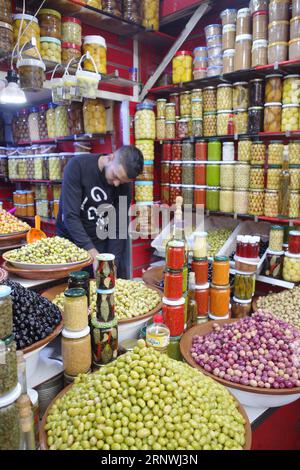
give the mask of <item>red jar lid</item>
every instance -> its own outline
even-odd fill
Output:
[[[175,55],[175,56],[179,56],[188,55],[192,57],[193,57],[193,53],[190,51],[186,51],[182,50],[184,51],[178,51]]]
[[[67,48],[76,49],[80,51],[81,51],[81,46],[77,44],[67,42],[63,42],[65,43],[62,43],[62,48]]]
[[[62,20],[62,22],[68,22],[75,23],[81,25],[82,25],[82,23],[79,19],[72,17],[63,17]]]

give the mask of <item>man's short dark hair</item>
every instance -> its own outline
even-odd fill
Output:
[[[124,167],[126,172],[129,179],[135,179],[138,175],[142,173],[144,165],[144,158],[142,153],[139,149],[132,145],[121,146],[115,153],[116,160]]]

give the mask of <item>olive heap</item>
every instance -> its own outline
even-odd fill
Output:
[[[276,317],[289,323],[299,328],[300,330],[300,311],[299,307],[300,303],[300,286],[296,286],[292,289],[287,289],[281,292],[274,294],[266,295],[268,296],[259,297],[257,301],[257,307],[269,312]]]
[[[168,356],[146,347],[144,340],[140,340],[134,350],[121,356],[115,361],[92,374],[78,376],[70,389],[52,405],[46,420],[45,428],[47,435],[47,444],[51,450],[80,450],[85,449],[98,450],[211,450],[242,449],[245,443],[245,420],[238,410],[236,401],[226,388],[187,365],[169,358]]]
[[[232,231],[228,229],[218,229],[216,230],[208,231],[208,235],[207,239],[209,247],[208,254],[208,256],[212,257],[216,255],[222,247],[229,237],[231,235]]]
[[[84,249],[79,248],[68,240],[57,236],[55,237],[43,239],[33,244],[25,245],[20,248],[7,253],[7,259],[10,261],[38,264],[61,264],[84,261],[88,259],[89,255]]]
[[[3,284],[10,286],[12,290],[11,295],[13,303],[13,332],[15,340],[17,344],[17,349],[22,349],[29,346],[38,341],[43,339],[51,334],[55,328],[62,320],[61,314],[58,308],[49,301],[38,294],[30,290],[25,288],[18,283],[11,281],[7,281]]]

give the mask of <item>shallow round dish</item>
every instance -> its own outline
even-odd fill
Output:
[[[56,268],[48,268],[32,269],[28,268],[28,269],[17,268],[13,266],[8,262],[5,261],[2,266],[8,273],[19,277],[24,279],[37,280],[48,280],[68,278],[70,272],[75,271],[79,271],[91,265],[92,263],[91,257],[88,261],[73,265],[74,266],[64,266],[62,265]]]
[[[201,372],[217,381],[228,388],[229,388],[233,395],[244,405],[254,407],[275,407],[290,403],[300,398],[300,387],[297,387],[289,389],[265,389],[237,384],[231,382],[220,378],[208,372],[195,362],[190,352],[192,345],[192,340],[194,336],[203,336],[211,332],[213,323],[211,321],[206,323],[194,326],[183,335],[180,344],[181,353],[186,362],[193,367],[199,369]],[[229,319],[231,320],[221,320],[217,322],[221,325],[236,322],[237,320]]]
[[[23,269],[40,270],[50,269],[65,268],[72,267],[86,262],[89,261],[90,257],[88,257],[84,260],[69,263],[53,264],[39,264],[29,263],[23,262],[13,261],[9,259],[9,255],[10,251],[9,251],[2,255],[2,256],[4,260],[8,262],[13,266],[17,268]]]
[[[0,234],[0,239],[7,238],[15,238],[16,236],[19,237],[17,236],[23,237],[29,230],[30,229],[18,232],[14,232],[5,234]]]

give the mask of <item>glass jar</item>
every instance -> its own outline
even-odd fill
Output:
[[[196,98],[192,98],[191,103],[191,115],[193,119],[202,119],[202,99]]]
[[[216,87],[215,87],[210,86],[203,89],[203,109],[204,113],[209,112],[213,112],[217,111],[217,91]]]
[[[264,80],[262,79],[254,79],[249,82],[249,104],[250,108],[253,107],[260,107],[264,106],[264,99],[265,91]]]
[[[221,35],[222,29],[220,24],[211,24],[204,27],[204,31],[205,33],[206,39],[213,36]]]
[[[168,184],[161,184],[161,203],[164,204],[168,204],[169,206],[170,198],[170,185]]]
[[[161,164],[161,182],[162,184],[169,183],[170,166],[170,162],[168,161],[162,161]]]
[[[195,206],[199,205],[203,205],[205,208],[206,198],[206,187],[204,186],[194,186],[194,204]]]
[[[53,181],[57,180],[61,180],[62,178],[61,162],[60,159],[59,154],[51,154],[48,159],[49,176],[49,180]]]
[[[283,83],[283,95],[282,102],[284,105],[289,104],[299,104],[300,100],[300,75],[289,75],[284,78]]]
[[[236,23],[237,11],[236,9],[226,9],[221,12],[220,16],[222,23],[223,26],[229,24],[234,24]]]
[[[210,161],[220,161],[222,156],[222,149],[221,142],[218,140],[212,140],[208,142],[207,149],[207,159]]]
[[[300,16],[300,4],[299,0],[292,0],[292,17]]]
[[[61,41],[58,39],[51,37],[41,37],[41,56],[44,61],[46,60],[49,61],[53,62],[57,64],[61,64]]]
[[[165,107],[165,113],[166,121],[175,121],[176,117],[175,110],[175,104],[173,103],[167,103]]]
[[[140,139],[148,139],[155,140],[155,116],[152,105],[147,103],[143,103],[137,106],[134,121],[135,119],[135,139],[139,140]],[[105,109],[103,105],[104,113]]]
[[[190,116],[191,114],[191,93],[187,91],[187,92],[180,93],[180,116]]]
[[[62,42],[65,43],[69,43],[74,44],[81,47],[82,39],[82,25],[81,21],[76,18],[72,17],[63,17],[62,20]]]
[[[290,141],[288,145],[289,163],[292,164],[300,164],[300,141]]]
[[[249,300],[253,297],[255,290],[256,274],[254,273],[245,273],[240,271],[236,271],[235,273],[234,286],[234,296],[239,299],[242,300]]]
[[[137,202],[142,202],[153,201],[153,182],[147,181],[136,181],[135,184],[135,198]]]
[[[55,138],[56,136],[55,114],[55,109],[56,105],[53,105],[55,104],[51,102],[48,104],[48,108],[46,112],[46,116],[47,132],[49,138]]]
[[[176,199],[177,197],[182,195],[182,190],[181,185],[176,185],[170,184],[169,205],[170,203],[171,207],[173,205],[176,203]]]
[[[192,142],[183,142],[182,147],[182,160],[186,161],[190,161],[194,160],[194,146]]]
[[[143,25],[146,29],[150,29],[156,31],[158,31],[159,27],[159,0],[142,0],[143,21]]]
[[[249,192],[246,190],[240,189],[242,190],[235,190],[234,193],[234,213],[239,214],[248,214],[248,204]]]
[[[163,99],[160,99],[156,100],[156,115],[158,119],[165,119],[166,117],[166,106],[167,100],[162,98]]]
[[[18,159],[18,178],[21,179],[26,179],[27,177],[27,168],[26,161],[27,157],[25,154],[24,156],[20,155]]]
[[[29,111],[28,123],[29,135],[31,141],[41,140],[40,139],[38,121],[38,113],[39,109],[36,107],[31,107]]]
[[[46,118],[46,114],[48,107],[47,105],[41,105],[39,108],[38,119],[38,123],[39,133],[40,139],[46,139],[48,138],[47,123]]]
[[[300,105],[294,104],[288,104],[282,106],[282,116],[281,127],[281,131],[292,131],[299,130],[299,113]]]
[[[276,103],[267,103],[265,104],[264,113],[264,132],[280,132],[281,128],[281,112],[282,106],[280,102]]]
[[[12,52],[13,44],[13,28],[9,23],[5,22],[0,22],[0,50],[2,54],[8,54]]]
[[[286,42],[274,42],[276,43],[269,44],[268,47],[268,63],[270,64],[274,64],[280,62],[286,61],[287,60],[288,52],[288,43]]]
[[[271,22],[275,21],[288,20],[289,18],[289,0],[273,0],[275,1],[270,1],[269,6],[269,21]]]
[[[284,238],[284,227],[279,225],[273,225],[275,226],[271,226],[269,237],[269,249],[273,251],[282,251],[282,249]]]
[[[232,110],[225,110],[221,111],[217,111],[217,135],[219,136],[223,136],[227,135],[232,134],[231,129],[230,123],[232,122]]]
[[[154,179],[154,168],[153,161],[149,160],[151,161],[144,160],[144,167],[142,172],[136,179],[139,181],[153,181]],[[168,171],[165,167],[165,176],[168,176],[166,175],[167,171],[169,174],[169,168]],[[169,183],[169,177],[167,180],[161,182]],[[165,162],[166,163],[169,167],[169,162]]]
[[[107,63],[106,50],[107,48],[105,39],[101,36],[93,35],[91,36],[85,36],[83,44],[83,52],[85,55],[88,51],[95,62],[97,69],[97,71],[102,74],[107,74]],[[95,72],[95,67],[90,59],[85,59],[83,68],[88,71]]]
[[[184,161],[182,163],[182,184],[185,185],[193,185],[194,183],[194,162],[190,162]]]
[[[55,107],[55,130],[56,136],[60,137],[67,136],[69,135],[68,122],[68,118],[67,107],[62,105]]]
[[[234,130],[235,134],[246,134],[248,130],[248,111],[245,109],[237,109],[235,110],[234,119]]]
[[[0,327],[0,338],[11,337],[13,328],[13,316],[12,307],[11,288],[5,285],[0,287],[0,316],[1,320]],[[3,383],[0,387],[3,388]],[[1,394],[6,393],[2,391]]]
[[[224,51],[229,49],[234,49],[235,45],[236,28],[235,24],[228,24],[223,26],[222,31],[222,50]]]
[[[214,211],[219,211],[219,188],[217,187],[210,187],[206,189],[206,203],[205,205],[207,210]]]
[[[45,64],[41,60],[33,59],[22,59],[17,60],[17,67],[19,75],[20,81],[20,87],[24,90],[33,92],[42,91],[45,78]]]
[[[269,190],[265,191],[264,215],[267,217],[272,217],[277,218],[279,214],[279,196],[278,191],[274,190]]]
[[[175,121],[166,121],[165,126],[165,138],[168,139],[172,140],[175,139],[176,135],[175,128]]]
[[[55,38],[59,40],[61,39],[61,15],[58,11],[51,9],[41,9],[37,16],[39,21],[40,31],[40,35],[43,37],[50,37]]]
[[[49,176],[48,171],[48,156],[36,155],[34,158],[34,178],[35,180],[39,180],[48,179]]]
[[[66,65],[68,64],[70,60],[75,59],[73,60],[79,61],[79,60],[81,56],[81,46],[78,45],[74,43],[65,42],[60,46],[62,47],[61,54],[61,60],[62,64]]]
[[[256,164],[264,164],[265,160],[266,147],[264,143],[260,141],[255,141],[257,142],[252,142],[251,151],[251,164],[255,165]]]
[[[264,167],[262,166],[251,166],[250,169],[250,186],[249,184],[250,189],[264,189]]]
[[[235,49],[235,53],[234,68],[235,71],[241,70],[245,70],[250,69],[251,65],[252,38],[251,34],[236,35]]]
[[[64,304],[63,313],[64,327],[73,332],[78,332],[84,330],[88,325],[88,305],[86,291],[81,288],[68,288],[64,293]]]
[[[78,102],[72,102],[67,106],[68,124],[69,135],[74,135],[83,134],[84,132],[84,126],[83,117],[82,104]]]
[[[288,251],[292,254],[300,254],[300,234],[298,230],[295,230],[291,229],[291,230],[288,234]]]
[[[272,74],[274,75],[270,75],[266,76],[265,95],[265,101],[266,103],[273,102],[281,102],[282,100],[282,93],[283,89],[282,80],[282,75],[278,74]]]
[[[124,0],[123,3],[123,18],[128,21],[130,21],[137,24],[142,24],[142,13],[141,2],[138,0]]]
[[[192,119],[192,136],[198,138],[198,137],[202,137],[203,133],[203,120],[199,118],[195,118],[197,119]]]
[[[47,218],[49,217],[49,205],[48,200],[38,200],[40,201],[36,201],[36,214],[40,216],[40,217]]]
[[[9,450],[20,450],[20,436],[19,411],[16,403],[21,394],[21,387],[19,383],[9,394],[5,394],[4,396],[0,398],[0,426],[1,430],[0,437],[0,451]]]
[[[250,314],[252,309],[252,299],[250,300],[244,300],[238,299],[235,297],[233,297],[231,311],[231,318],[237,319],[244,318],[251,315]]]
[[[229,314],[230,302],[230,285],[224,286],[217,286],[211,283],[210,292],[210,312],[209,317],[212,319],[217,319],[228,318]]]
[[[237,162],[234,166],[234,185],[235,189],[247,189],[249,188],[250,180],[250,165],[247,163],[241,163]]]
[[[251,66],[254,67],[265,65],[268,63],[268,41],[266,40],[257,40],[259,41],[254,41],[252,45],[252,49]]]
[[[300,282],[300,255],[292,254],[288,252],[285,253],[283,268],[283,278],[285,281],[294,282]]]
[[[182,180],[182,162],[177,161],[175,162],[170,162],[170,184],[181,184]]]
[[[256,216],[260,216],[264,214],[264,191],[262,190],[250,190],[249,193],[249,199],[248,214]]]
[[[220,163],[210,163],[206,165],[206,182],[207,186],[216,187],[220,186]]]
[[[204,186],[206,183],[206,165],[203,163],[199,162],[195,162],[194,171],[194,181],[195,185],[202,186]]]
[[[233,108],[234,110],[241,109],[248,109],[249,105],[249,94],[248,83],[246,82],[237,82],[233,84]]]
[[[292,190],[300,190],[300,165],[290,165],[289,167],[290,181],[289,188]]]
[[[281,166],[277,165],[270,165],[267,171],[267,189],[273,190],[277,190],[277,192],[280,188],[281,172],[282,174]]]
[[[289,202],[288,217],[293,218],[299,218],[300,216],[300,196],[299,191],[290,191],[289,196]]]
[[[106,113],[104,104],[101,99],[92,100],[94,99],[84,99],[83,111],[84,127],[85,133],[90,134],[102,134],[106,133]],[[150,128],[151,130],[151,137],[154,141],[155,137],[155,117],[153,111],[151,111],[149,107],[149,112],[142,108],[144,110],[139,113],[136,113],[135,118],[135,128],[136,138],[147,139],[148,131],[150,136]],[[147,125],[145,122],[145,118],[149,118]],[[152,120],[150,125],[150,119]]]
[[[175,142],[172,146],[172,157],[170,160],[178,161],[182,160],[182,143],[178,142]],[[185,157],[185,158],[183,159],[188,160],[190,159]],[[187,142],[184,143],[187,144]]]
[[[273,165],[282,165],[283,161],[284,145],[282,141],[270,141],[270,143],[268,147],[268,164]],[[290,154],[289,156],[289,161],[290,159]]]
[[[268,28],[268,39],[270,44],[273,44],[278,42],[282,42],[286,43],[289,39],[289,21],[285,20],[284,21],[280,20],[282,21],[274,21],[269,23]]]
[[[173,71],[172,76],[172,80],[174,84],[177,83],[188,82],[192,80],[192,73],[193,55],[191,51],[178,51],[175,55],[172,62],[172,67]]]
[[[7,177],[8,179],[8,160],[7,156],[3,155],[0,155],[0,178],[6,179]]]
[[[166,138],[166,134],[165,133],[166,129],[165,118],[160,118],[156,119],[156,138],[159,140],[163,140]]]
[[[233,213],[234,204],[233,203],[234,191],[229,188],[225,188],[220,190],[219,209],[221,212],[228,213]]]
[[[14,14],[13,17],[13,41],[15,45],[18,41],[19,33],[20,35],[19,45],[20,49],[27,43],[31,43],[32,38],[35,38],[36,42],[36,46],[39,51],[40,49],[40,29],[37,18],[31,15],[25,14]],[[30,48],[26,50],[26,55],[33,57],[38,57],[38,54],[35,48]],[[22,28],[21,32],[19,31],[22,23]]]
[[[266,257],[263,268],[263,274],[268,277],[270,277],[274,279],[282,279],[282,271],[284,259],[284,251],[273,251],[269,250],[267,250]]]
[[[248,108],[248,133],[251,134],[257,134],[262,131],[263,125],[264,112],[264,108],[263,107],[255,106],[257,107],[252,107]]]
[[[300,16],[296,17],[293,17],[290,21],[290,38],[291,40],[296,39],[299,37],[300,25]],[[286,41],[288,40],[288,36],[287,39],[282,39]]]
[[[176,137],[177,137],[180,139],[184,139],[189,137],[189,119],[187,118],[183,118],[178,120],[177,129],[177,133]]]
[[[175,116],[179,116],[180,114],[180,97],[179,93],[174,93],[169,95],[169,102],[175,104]]]
[[[215,112],[204,112],[203,117],[203,134],[205,137],[214,136],[217,134],[217,113]]]
[[[19,112],[18,128],[19,140],[20,141],[29,141],[30,139],[28,121],[28,117],[29,117],[27,109],[24,109]]]
[[[233,162],[235,158],[235,155],[234,142],[224,142],[222,148],[222,160],[225,162]]]
[[[219,111],[232,109],[232,85],[228,84],[222,84],[217,86],[217,110]]]
[[[259,11],[254,13],[252,17],[252,29],[253,41],[260,40],[267,40],[268,38],[268,15],[266,10],[262,10],[264,11]],[[270,41],[270,36],[269,39]]]
[[[252,141],[246,138],[247,139],[243,138],[238,141],[238,161],[240,161],[249,162],[250,160],[251,153]]]
[[[62,332],[62,353],[64,368],[66,374],[72,376],[76,376],[81,373],[86,373],[90,370],[91,364],[91,347],[90,328],[86,327],[84,330],[76,332],[69,331],[64,328]]]
[[[143,155],[145,160],[154,160],[154,141],[152,140],[136,140],[135,142],[135,146],[141,151]],[[163,146],[163,160],[171,160],[171,153],[172,145],[169,143],[164,143]]]
[[[11,24],[12,22],[12,2],[9,0],[2,0],[0,3],[0,20],[1,22],[5,22]]]
[[[195,160],[199,161],[203,161],[207,160],[207,153],[208,147],[207,142],[203,141],[199,141],[195,143]]]
[[[239,35],[246,35],[251,34],[251,12],[249,8],[242,8],[237,11],[237,22],[236,20],[237,26],[237,30],[236,34]]]
[[[196,99],[203,101],[202,100],[202,89],[194,89],[192,90],[191,91],[191,100]]]
[[[182,186],[182,190],[183,204],[186,205],[193,205],[194,201],[194,189],[193,185],[187,185],[183,184]]]

